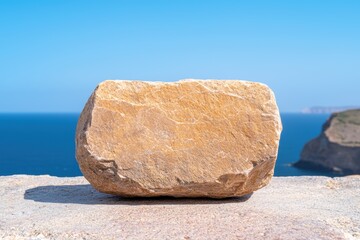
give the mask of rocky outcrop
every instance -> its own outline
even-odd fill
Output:
[[[273,93],[268,87],[262,84],[235,80],[222,81],[214,80],[185,80],[174,83],[130,81],[105,81],[99,85],[85,106],[78,123],[76,138],[77,151],[76,156],[83,174],[94,187],[102,192],[131,197],[140,196],[208,197],[219,198],[245,195],[265,186],[273,176],[274,166],[277,156],[280,133],[282,128],[278,110]]]
[[[294,165],[297,167],[311,169],[334,171],[343,174],[360,174],[360,110],[352,110],[333,114],[323,126],[323,130],[320,136],[306,144],[301,154],[301,160]]]
[[[235,239],[250,240],[307,239],[336,240],[347,239],[351,240],[360,239],[360,177],[329,178],[325,177],[274,177],[268,186],[250,196],[222,200],[157,198],[153,199],[121,198],[101,193],[93,189],[83,177],[69,178],[61,178],[45,176],[23,176],[14,176],[0,177],[0,239],[85,239],[89,240],[108,239],[208,239]]]

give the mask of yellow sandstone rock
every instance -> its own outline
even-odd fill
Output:
[[[78,123],[76,137],[76,156],[82,172],[88,181],[99,191],[122,196],[146,196],[202,197],[223,198],[248,194],[268,184],[273,174],[282,126],[277,105],[272,91],[264,84],[234,80],[190,80],[175,82],[105,81],[98,86],[86,104]]]

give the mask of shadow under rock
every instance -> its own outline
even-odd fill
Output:
[[[252,193],[242,197],[238,197],[223,199],[197,198],[183,198],[163,197],[141,198],[138,197],[134,198],[127,198],[101,193],[92,188],[90,184],[84,185],[61,185],[57,186],[55,185],[41,186],[25,190],[24,199],[39,202],[73,204],[87,204],[124,205],[177,205],[200,204],[215,204],[238,203],[244,202],[251,198]]]

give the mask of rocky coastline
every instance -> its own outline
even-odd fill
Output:
[[[360,174],[360,110],[351,110],[333,114],[332,114],[323,127],[321,135],[307,143],[302,151],[300,160],[293,165],[296,167],[313,170],[322,170],[337,173],[343,175]]]

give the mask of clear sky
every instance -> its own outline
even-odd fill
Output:
[[[297,111],[309,106],[327,106],[360,105],[360,0],[323,0],[273,1],[179,0],[129,0],[125,1],[93,0],[0,0],[0,112],[80,112],[87,99],[98,83],[106,79],[129,79],[171,81],[186,78],[240,79],[267,83],[275,92],[281,112]]]

